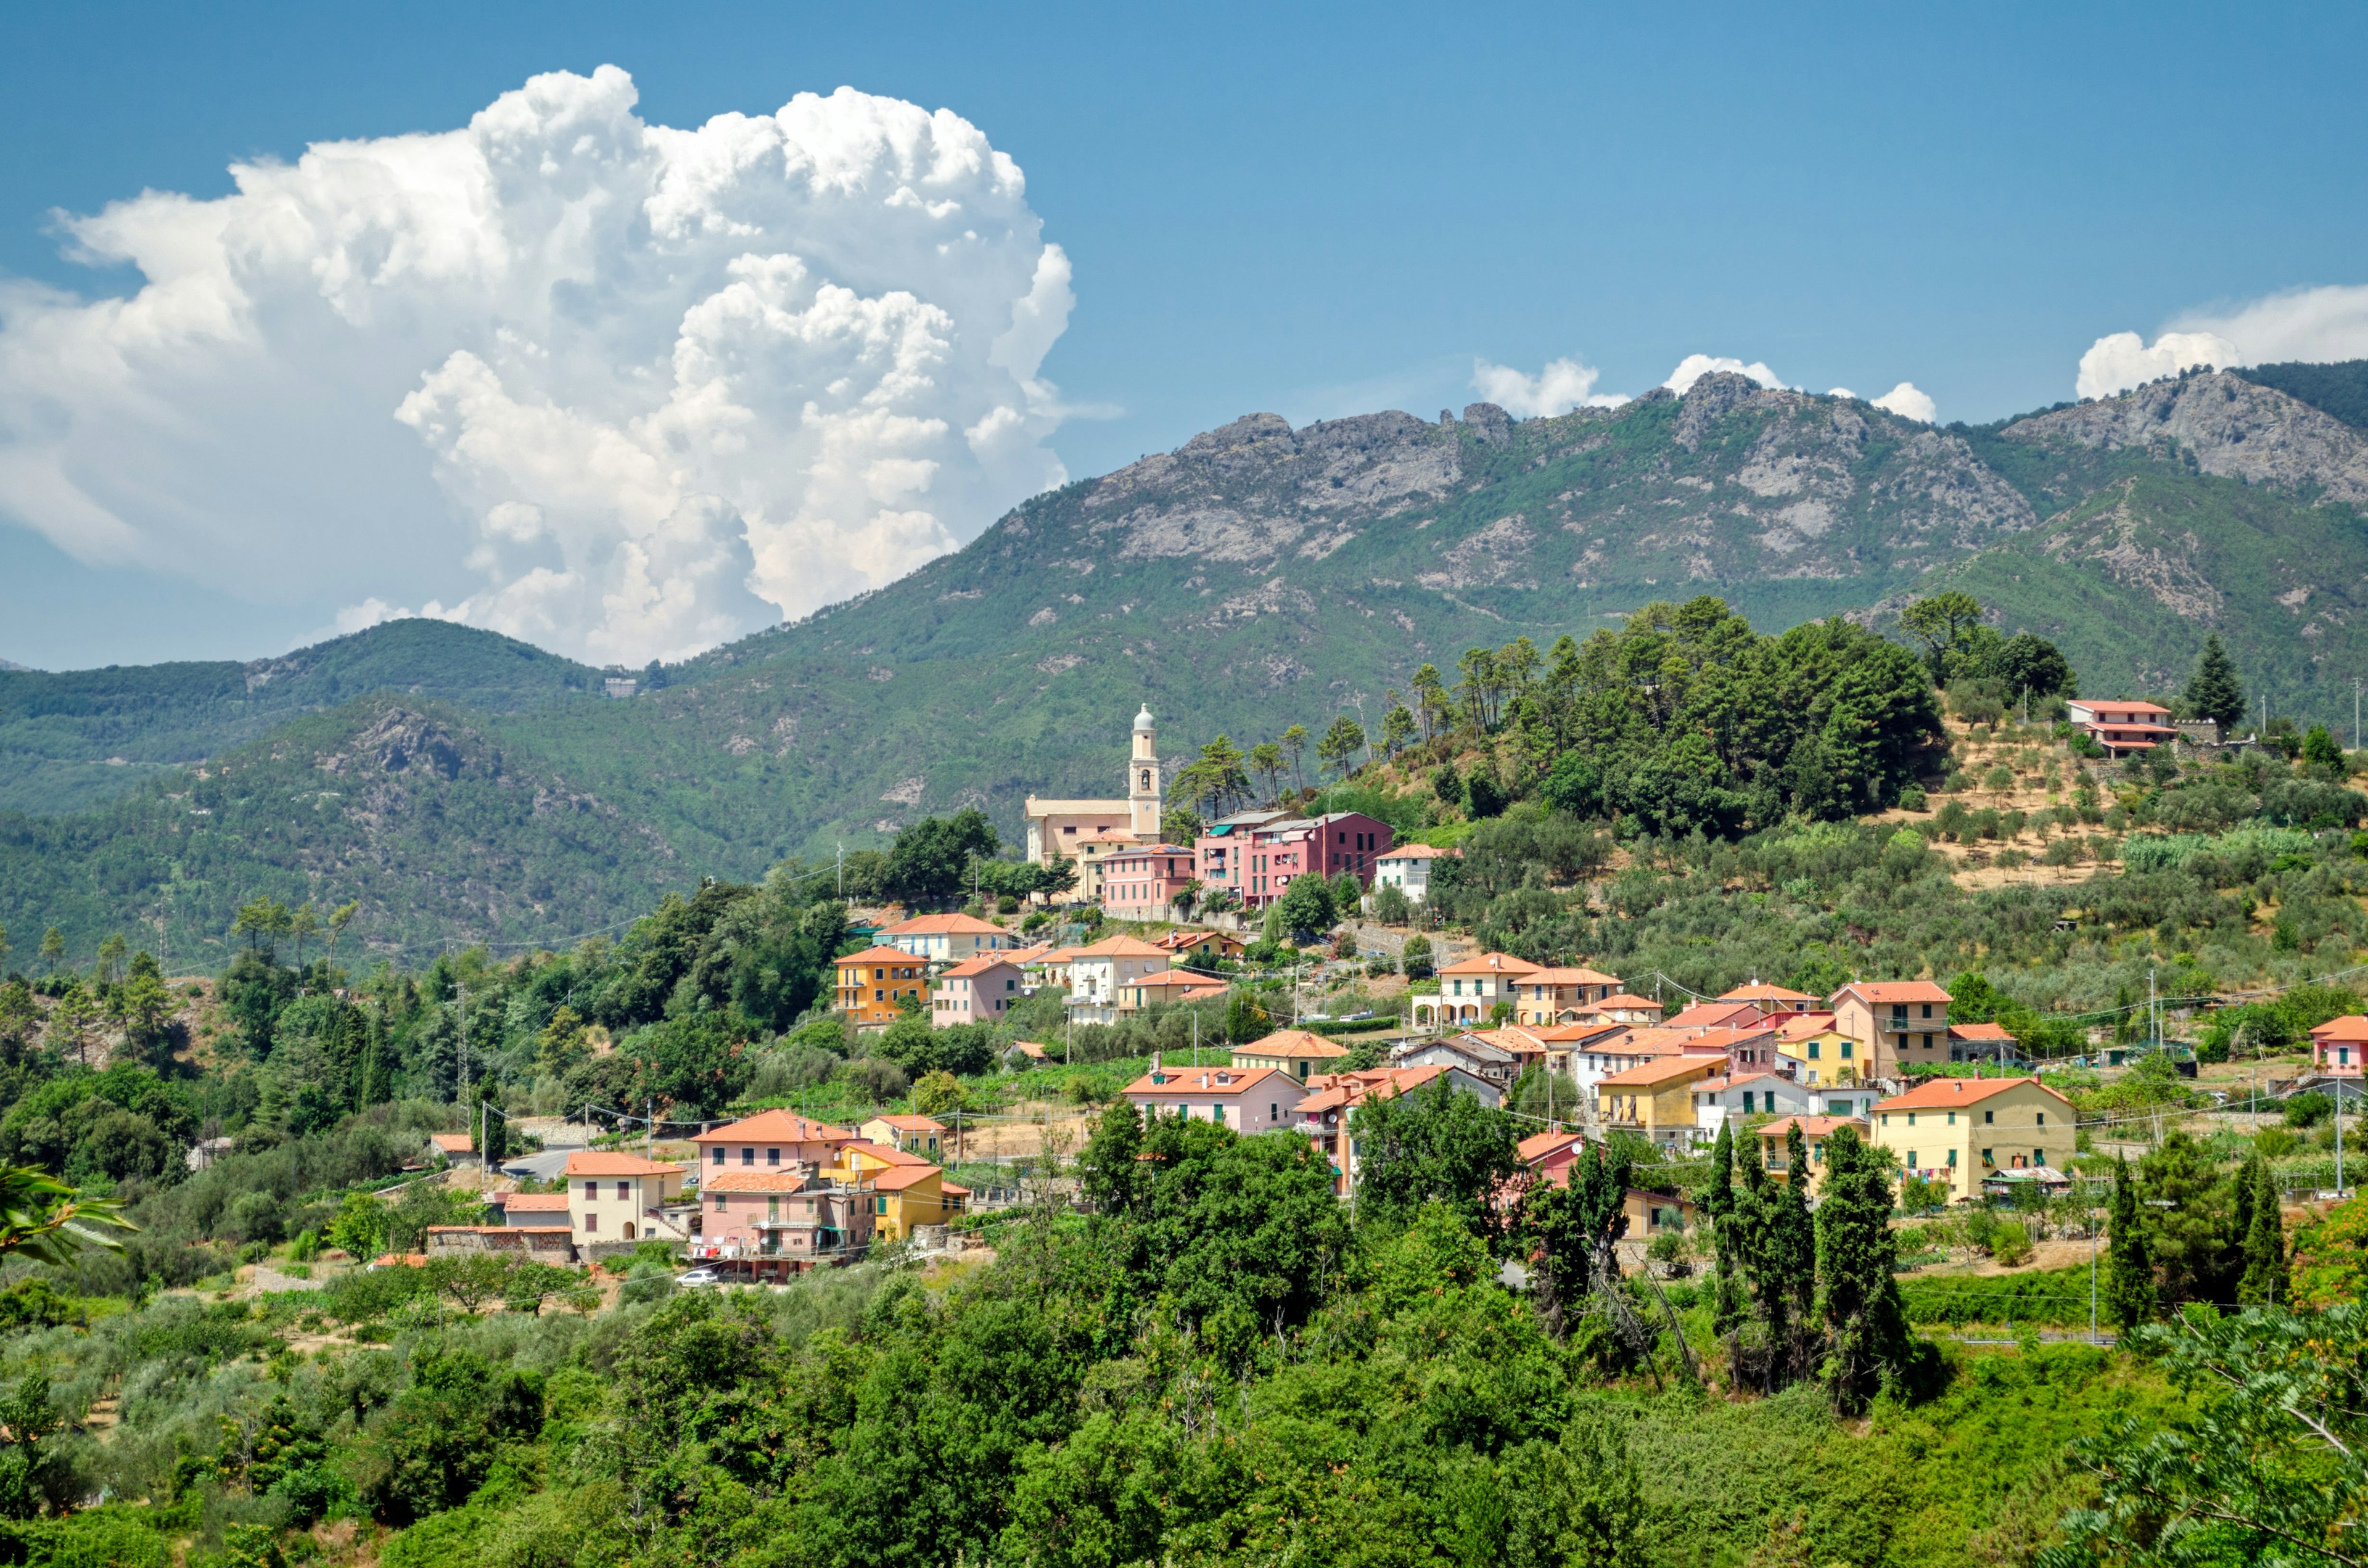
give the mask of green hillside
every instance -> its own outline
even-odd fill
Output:
[[[85,809],[124,793],[156,768],[198,761],[250,739],[295,714],[324,710],[371,692],[400,692],[500,714],[597,694],[599,673],[507,637],[434,620],[409,619],[271,658],[249,662],[191,662],[52,674],[0,667],[0,809],[49,814]]]
[[[1128,720],[1148,702],[1170,759],[1224,731],[1246,744],[1360,712],[1370,729],[1426,663],[1452,682],[1464,650],[1611,629],[1646,602],[1721,596],[1765,632],[1844,612],[1881,625],[1912,597],[1946,585],[1972,589],[2006,625],[2058,642],[2091,692],[2161,690],[2181,681],[2206,631],[2220,631],[2254,689],[2294,719],[2348,724],[2367,551],[2368,438],[2315,403],[2237,375],[2202,374],[1978,429],[1932,429],[1855,403],[1707,376],[1681,398],[1659,391],[1619,409],[1517,422],[1487,404],[1436,425],[1393,413],[1303,427],[1255,415],[1119,472],[1030,500],[971,544],[884,589],[666,670],[632,701],[588,700],[598,673],[507,640],[430,622],[404,622],[265,663],[0,677],[0,801],[43,815],[0,816],[0,925],[20,935],[60,924],[76,952],[171,908],[192,953],[215,952],[243,896],[363,902],[369,939],[413,956],[449,942],[555,940],[620,921],[659,887],[757,874],[781,858],[869,846],[921,816],[977,805],[1015,837],[1025,795],[1115,792]],[[388,723],[445,727],[459,766],[384,767],[357,789],[354,759],[378,756]],[[2340,408],[2340,377],[2302,389]]]

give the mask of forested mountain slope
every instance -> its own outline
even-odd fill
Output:
[[[180,663],[51,674],[0,664],[0,809],[51,813],[82,809],[122,793],[156,767],[188,764],[227,750],[300,713],[324,710],[371,692],[400,692],[498,714],[598,693],[599,673],[510,638],[435,620],[413,619],[386,624],[269,659]]]
[[[2294,394],[2234,374],[2203,374],[1979,429],[1918,426],[1862,403],[1706,376],[1681,397],[1657,391],[1620,408],[1517,422],[1486,403],[1434,424],[1391,413],[1303,427],[1257,414],[1118,472],[1031,499],[965,548],[878,592],[675,666],[629,703],[566,699],[598,687],[596,673],[478,632],[406,622],[259,666],[179,666],[66,676],[0,676],[0,742],[24,770],[83,768],[37,785],[53,801],[140,764],[223,757],[204,785],[230,792],[202,808],[176,770],[97,811],[0,824],[0,924],[20,934],[61,923],[78,947],[170,907],[214,942],[242,897],[365,899],[364,932],[413,952],[449,940],[556,938],[623,918],[656,884],[756,875],[781,855],[865,844],[921,815],[978,804],[1012,834],[1024,795],[1114,790],[1129,718],[1147,701],[1172,758],[1224,730],[1246,744],[1349,710],[1376,730],[1387,699],[1428,662],[1452,679],[1464,649],[1607,630],[1649,601],[1721,596],[1766,632],[1845,611],[1879,625],[1907,599],[1945,585],[1973,588],[2008,631],[2033,630],[2064,646],[2090,693],[2164,689],[2182,678],[2205,631],[2219,631],[2254,686],[2297,720],[2348,721],[2367,558],[2368,438],[2339,416],[2368,367],[2304,367]],[[379,769],[400,788],[358,790],[325,759],[368,757],[389,722],[446,725],[462,767]],[[353,701],[271,732],[275,717],[392,687],[405,697]]]

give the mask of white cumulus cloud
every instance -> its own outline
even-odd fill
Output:
[[[1600,371],[1575,359],[1565,358],[1550,361],[1534,378],[1516,369],[1475,358],[1471,383],[1484,399],[1520,417],[1552,417],[1579,406],[1615,407],[1628,401],[1624,395],[1595,392]]]
[[[1697,353],[1686,356],[1662,385],[1681,396],[1704,375],[1720,372],[1743,374],[1766,388],[1778,389],[1785,385],[1776,374],[1762,362],[1745,363],[1737,358],[1710,356]]]
[[[2107,396],[2198,366],[2220,368],[2292,361],[2323,362],[2368,358],[2368,285],[2317,287],[2279,292],[2230,308],[2185,312],[2149,345],[2135,331],[2100,336],[2079,361],[2075,391],[2082,398]]]
[[[2150,346],[2135,332],[2121,332],[2100,337],[2081,358],[2076,382],[2076,394],[2084,399],[2108,396],[2202,365],[2216,369],[2248,362],[2236,344],[2210,332],[2164,332]]]
[[[1013,501],[1066,478],[1046,442],[1065,412],[1039,369],[1074,306],[1068,258],[1043,238],[1018,166],[959,116],[852,91],[799,95],[773,115],[724,114],[691,130],[645,122],[625,72],[536,76],[453,131],[313,145],[296,163],[234,165],[235,192],[215,200],[153,191],[62,223],[80,258],[137,269],[139,286],[124,299],[85,299],[20,284],[0,288],[0,511],[83,560],[179,574],[217,589],[343,604],[335,625],[364,626],[408,604],[599,662],[672,658],[890,580],[972,536]]]
[[[1904,418],[1929,424],[1935,422],[1937,411],[1933,399],[1912,383],[1903,381],[1881,396],[1869,400],[1873,405]]]

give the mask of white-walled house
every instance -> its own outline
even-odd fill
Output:
[[[1418,904],[1426,902],[1432,864],[1437,860],[1456,856],[1459,851],[1417,844],[1397,846],[1375,858],[1374,890],[1386,886],[1395,887],[1411,902]]]
[[[1713,1138],[1728,1119],[1765,1115],[1819,1117],[1864,1121],[1882,1091],[1855,1085],[1817,1088],[1774,1072],[1757,1072],[1705,1080],[1693,1087],[1696,1124],[1706,1138]]]

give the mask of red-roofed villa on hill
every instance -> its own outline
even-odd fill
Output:
[[[2362,1076],[2363,1061],[2368,1061],[2368,1017],[2355,1014],[2334,1018],[2309,1030],[2315,1070],[2327,1074],[2353,1077]]]
[[[2175,739],[2178,732],[2171,722],[2171,710],[2155,704],[2132,700],[2078,699],[2067,702],[2069,721],[2085,731],[2089,738],[2115,756],[2145,751]]]
[[[1852,982],[1835,993],[1832,1001],[1836,1030],[1864,1047],[1860,1076],[1885,1080],[1899,1080],[1904,1065],[1941,1064],[1951,1060],[1947,1010],[1952,996],[1945,989],[1929,981]]]

